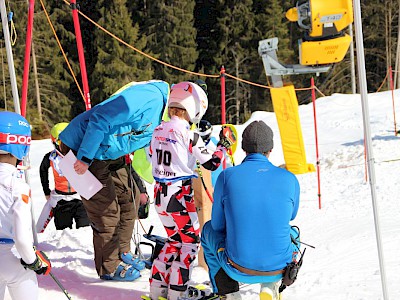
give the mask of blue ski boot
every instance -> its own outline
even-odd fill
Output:
[[[131,252],[125,252],[120,254],[121,260],[125,263],[133,266],[136,270],[140,271],[144,269],[145,267],[145,262],[141,260],[135,255]]]
[[[135,269],[132,265],[121,262],[113,273],[109,274],[105,274],[100,276],[101,279],[105,280],[126,281],[133,281],[140,277],[141,276],[139,271]]]

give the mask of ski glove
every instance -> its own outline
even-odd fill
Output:
[[[231,128],[227,126],[222,126],[219,136],[220,140],[219,139],[218,145],[221,145],[227,149],[229,149],[235,142],[236,144],[236,137]]]
[[[24,268],[27,269],[33,270],[35,272],[39,275],[48,275],[51,271],[51,263],[50,261],[44,252],[35,249],[36,259],[32,264],[28,264],[26,263],[21,259],[20,261]]]

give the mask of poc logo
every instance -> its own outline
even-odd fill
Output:
[[[15,144],[26,145],[30,145],[31,143],[31,137],[29,136],[18,135],[8,134],[7,137],[6,143],[9,144]]]
[[[29,128],[30,127],[29,124],[23,121],[19,120],[18,123],[18,124]]]

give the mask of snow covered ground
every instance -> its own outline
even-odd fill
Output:
[[[370,185],[366,178],[361,100],[358,95],[335,95],[319,98],[316,104],[321,175],[321,193],[322,209],[318,208],[317,176],[315,172],[297,176],[301,186],[301,203],[298,215],[293,224],[300,226],[302,241],[317,247],[307,249],[303,265],[296,283],[284,291],[283,300],[358,300],[383,299]],[[369,94],[370,122],[375,163],[377,199],[389,299],[400,299],[400,257],[398,253],[400,246],[400,225],[398,221],[400,213],[400,179],[399,175],[400,161],[400,138],[394,135],[394,121],[391,92]],[[40,249],[44,250],[52,260],[54,274],[64,286],[73,299],[106,300],[140,299],[141,294],[148,292],[148,270],[142,272],[142,277],[136,281],[127,283],[102,281],[98,279],[93,262],[92,236],[90,228],[56,231],[52,221],[45,232],[39,235]],[[33,141],[30,158],[32,166],[30,174],[35,214],[37,218],[45,201],[41,187],[38,169],[43,155],[52,149],[50,140]],[[308,163],[316,163],[316,152],[312,103],[299,109]],[[278,128],[274,114],[265,112],[255,112],[251,119],[263,119],[275,132],[275,147],[270,158],[274,164],[279,165],[284,163]],[[51,277],[39,276],[40,299],[67,299]],[[149,218],[141,222],[146,230],[153,224],[155,234],[165,235],[156,213],[152,208]],[[243,299],[258,299],[258,285],[243,287]],[[208,279],[207,273],[200,267],[195,267],[193,281],[200,282]],[[235,155],[236,164],[243,160],[244,154],[239,148]],[[237,127],[240,136],[246,124]],[[397,106],[400,91],[395,91]],[[144,233],[139,225],[138,233]]]

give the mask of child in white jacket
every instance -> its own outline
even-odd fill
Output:
[[[38,284],[35,272],[38,274],[48,275],[51,269],[51,265],[46,256],[41,252],[34,249],[33,242],[30,189],[26,182],[22,179],[16,166],[27,154],[29,150],[31,139],[30,126],[26,119],[16,113],[8,112],[0,112],[0,260],[1,264],[0,273],[0,299],[4,299],[6,286],[13,300],[38,299]]]
[[[150,281],[150,298],[154,300],[163,297],[169,300],[175,300],[185,296],[199,245],[199,233],[200,227],[193,197],[192,178],[197,177],[196,168],[196,159],[205,168],[212,171],[217,169],[226,150],[235,142],[235,137],[227,131],[228,136],[222,135],[216,150],[212,152],[208,151],[199,134],[189,129],[192,123],[198,124],[207,109],[208,103],[207,96],[203,89],[195,83],[189,82],[181,82],[172,86],[168,104],[168,113],[171,121],[161,123],[155,130],[152,137],[150,153],[152,157],[153,176],[156,182],[154,188],[155,208],[166,230],[168,237],[163,248],[153,262]]]

